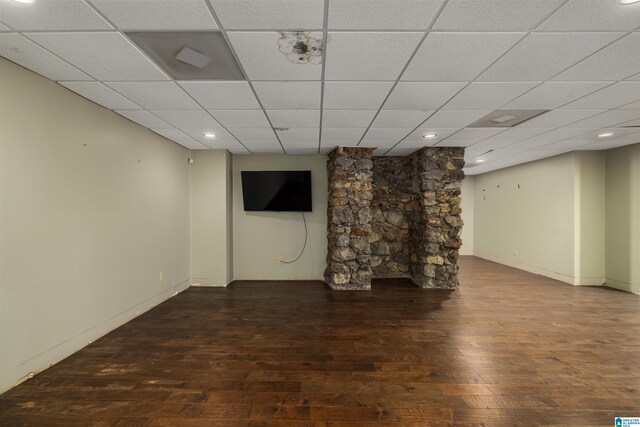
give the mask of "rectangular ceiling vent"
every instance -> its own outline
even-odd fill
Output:
[[[496,127],[512,127],[531,119],[550,110],[534,109],[536,110],[496,110],[481,118],[467,127],[473,128]]]
[[[244,76],[230,49],[221,33],[216,31],[199,31],[195,32],[126,32],[125,34],[142,50],[175,80],[245,80]]]

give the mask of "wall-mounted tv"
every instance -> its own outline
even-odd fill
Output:
[[[241,171],[244,211],[312,211],[311,171]]]

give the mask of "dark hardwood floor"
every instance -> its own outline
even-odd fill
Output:
[[[325,426],[358,423],[362,425],[594,425],[613,426],[615,416],[640,416],[640,296],[602,288],[575,287],[475,258],[461,258],[461,287],[458,291],[422,290],[403,280],[376,281],[371,292],[332,291],[319,282],[237,282],[226,288],[193,288],[146,313],[51,368],[0,396],[0,425],[209,426],[244,425]]]

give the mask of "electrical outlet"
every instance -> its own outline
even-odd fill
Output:
[[[279,262],[279,261],[278,257],[273,257],[272,262],[274,264],[278,264]]]
[[[164,281],[164,279],[165,275],[163,271],[162,270],[159,274],[159,280],[160,282]]]
[[[284,257],[282,256],[276,256],[278,257],[273,257],[272,261],[274,265],[275,264],[280,264],[284,262]]]

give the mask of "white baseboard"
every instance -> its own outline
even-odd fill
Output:
[[[502,258],[476,251],[474,251],[474,256],[525,271],[547,277],[574,285],[575,277],[561,273],[555,272],[542,268]]]
[[[225,283],[223,279],[207,278],[192,278],[190,280],[191,286],[196,287],[226,287],[231,282]]]
[[[58,344],[54,347],[13,368],[3,366],[3,369],[11,368],[13,377],[0,384],[0,393],[4,392],[57,363],[131,320],[190,287],[190,281],[187,280],[164,291],[108,319],[102,323],[91,327],[78,335]]]
[[[602,286],[605,282],[605,278],[603,277],[576,277],[573,284],[577,286]]]
[[[605,286],[617,289],[636,294],[640,294],[640,284],[633,284],[609,278],[605,278]]]
[[[459,255],[462,256],[472,256],[474,255],[474,251],[471,249],[466,250],[462,249],[460,250],[459,251]]]

